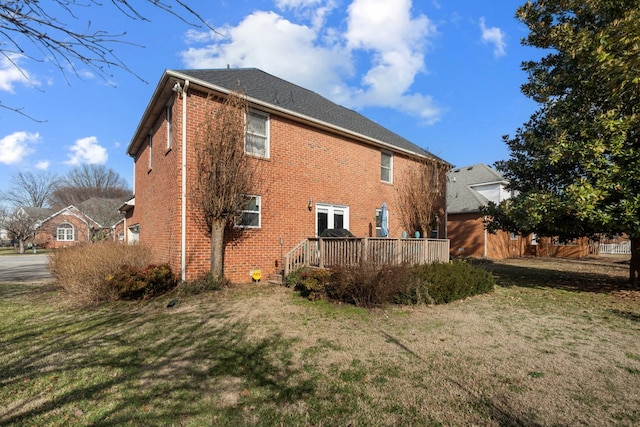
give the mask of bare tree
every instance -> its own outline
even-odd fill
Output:
[[[25,242],[30,238],[34,237],[40,220],[44,219],[44,209],[38,208],[27,208],[21,207],[10,211],[6,208],[0,209],[0,228],[5,229],[12,238],[18,242],[20,254],[25,253]]]
[[[43,1],[21,0],[0,1],[0,62],[7,62],[17,70],[29,82],[29,73],[18,63],[24,58],[38,62],[47,62],[57,67],[66,76],[68,69],[79,78],[78,65],[87,66],[91,71],[107,80],[112,77],[111,70],[120,69],[137,76],[118,56],[113,47],[119,43],[132,44],[125,39],[126,33],[113,33],[103,29],[92,27],[91,21],[83,21],[79,19],[81,11],[98,8],[114,8],[124,16],[136,21],[149,21],[141,11],[144,5],[162,10],[195,27],[206,27],[213,30],[202,17],[182,0],[149,0],[134,2],[130,0],[114,0],[103,2],[96,0],[53,0]],[[29,116],[22,109],[5,105],[0,102],[0,107]]]
[[[449,168],[447,164],[430,158],[420,158],[414,165],[407,168],[397,188],[397,197],[401,218],[406,229],[413,235],[418,230],[423,237],[429,237],[430,232],[437,224],[437,219],[443,217],[446,207],[446,174]]]
[[[260,162],[245,155],[244,146],[246,125],[245,120],[248,113],[248,101],[241,93],[231,93],[217,108],[213,109],[200,128],[199,140],[196,146],[198,163],[198,180],[194,193],[195,201],[201,206],[204,221],[211,236],[211,272],[218,277],[223,276],[224,234],[225,228],[241,215],[242,211],[252,199],[248,196],[258,192],[258,170],[255,163]]]
[[[71,170],[61,179],[50,197],[50,205],[55,208],[62,208],[71,205],[79,206],[83,202],[92,198],[115,199],[123,200],[130,196],[131,192],[126,182],[117,172],[102,165],[85,165],[77,167]]]
[[[15,208],[22,207],[36,207],[40,208],[45,207],[58,181],[57,175],[47,172],[42,172],[36,173],[28,171],[29,172],[19,172],[11,177],[11,182],[10,187],[7,191],[0,193],[0,200]]]

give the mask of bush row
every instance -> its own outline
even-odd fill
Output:
[[[375,307],[391,303],[400,304],[441,304],[492,291],[496,282],[491,274],[464,261],[454,261],[450,263],[439,263],[410,266],[377,265],[365,262],[355,266],[341,266],[330,269],[302,269],[286,276],[285,285],[297,289],[302,296],[313,300],[323,298],[357,305],[363,307]]]
[[[180,282],[174,274],[168,264],[153,264],[151,250],[143,245],[126,245],[116,242],[97,242],[93,244],[79,245],[56,250],[49,256],[49,269],[53,276],[66,292],[66,294],[74,304],[85,305],[117,300],[134,300],[151,298],[175,290],[178,295],[195,294],[207,291],[218,290],[228,285],[228,280],[208,273],[191,282]]]

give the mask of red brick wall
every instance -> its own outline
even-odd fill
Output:
[[[394,185],[380,182],[380,149],[270,114],[270,158],[251,160],[260,164],[263,190],[258,193],[262,198],[261,229],[227,229],[224,263],[225,276],[236,282],[250,282],[250,271],[255,268],[261,269],[264,277],[282,270],[282,257],[294,246],[305,238],[315,236],[316,222],[315,203],[323,203],[349,206],[349,229],[355,236],[369,236],[371,230],[375,234],[375,213],[384,201],[388,204],[390,237],[401,237],[402,227],[397,206]],[[148,171],[148,146],[142,146],[136,160],[135,212],[127,219],[127,226],[140,223],[140,242],[151,245],[158,260],[170,262],[176,273],[180,268],[180,176],[182,99],[176,99],[173,116],[174,148],[166,154],[163,148],[166,143],[166,121],[163,113],[154,126],[153,169]],[[187,205],[187,248],[186,252],[187,280],[191,280],[210,269],[210,235],[202,228],[197,204],[188,196]],[[192,188],[196,179],[194,143],[198,126],[212,102],[203,94],[190,90],[187,99],[187,176],[188,189]],[[394,152],[393,165],[393,179],[396,184],[402,180],[402,171],[411,160]],[[307,208],[312,199],[312,211]]]

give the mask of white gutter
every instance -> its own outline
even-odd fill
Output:
[[[187,173],[187,119],[187,92],[190,84],[189,80],[185,79],[183,89],[181,93],[182,103],[182,140],[181,181],[181,280],[186,281],[186,195],[187,187],[186,183]]]

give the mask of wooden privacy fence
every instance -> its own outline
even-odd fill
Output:
[[[284,275],[303,267],[309,266],[322,268],[337,265],[356,265],[362,261],[371,262],[377,264],[392,264],[396,265],[405,264],[417,264],[449,261],[449,239],[401,239],[379,238],[307,238],[291,250],[285,257]]]

